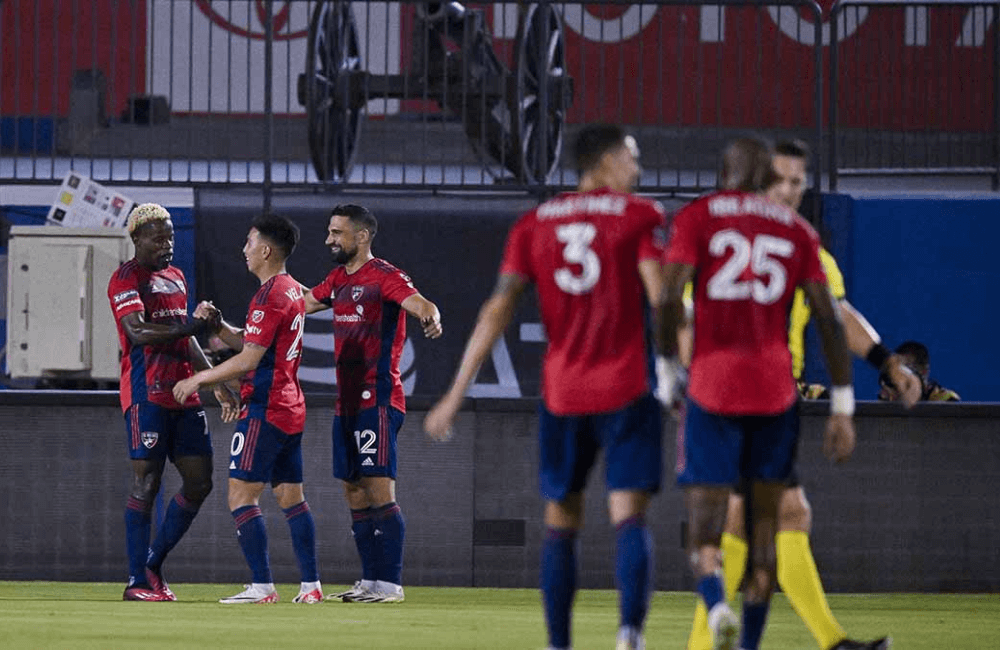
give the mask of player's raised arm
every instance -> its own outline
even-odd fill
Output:
[[[209,329],[209,323],[206,319],[190,318],[183,322],[164,324],[146,322],[142,312],[135,311],[121,317],[120,321],[126,336],[132,345],[155,345],[169,343],[181,338],[197,335]]]
[[[307,314],[318,312],[330,308],[330,305],[324,303],[318,300],[313,296],[312,289],[304,285],[301,285],[305,306],[305,310]]]
[[[436,305],[425,298],[421,294],[417,293],[410,296],[402,301],[401,306],[408,314],[419,320],[422,326],[425,337],[433,339],[440,337],[443,331],[442,329],[440,312]]]
[[[904,364],[899,355],[893,353],[882,343],[881,338],[872,325],[845,298],[839,301],[845,336],[848,347],[856,357],[864,359],[878,371],[887,373],[899,391],[899,400],[906,408],[910,408],[920,400],[923,386],[920,378]]]
[[[502,273],[492,294],[481,307],[474,330],[470,336],[455,376],[447,392],[432,408],[424,419],[424,430],[432,439],[445,440],[450,437],[452,423],[467,390],[477,375],[480,367],[503,332],[512,320],[517,303],[528,282],[518,274]]]

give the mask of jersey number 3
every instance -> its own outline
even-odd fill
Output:
[[[732,254],[707,282],[706,290],[708,299],[726,301],[751,299],[760,304],[767,305],[775,302],[784,294],[787,283],[787,271],[779,258],[790,258],[794,251],[794,243],[782,238],[764,234],[757,235],[752,242],[739,231],[729,229],[716,232],[709,241],[709,253],[715,257],[721,257],[730,249]],[[748,266],[755,277],[751,280],[740,280]]]
[[[591,290],[600,278],[601,266],[599,257],[590,246],[596,235],[596,228],[592,223],[580,222],[558,226],[555,231],[557,239],[565,245],[562,252],[565,263],[580,265],[582,271],[578,274],[568,267],[562,267],[555,271],[554,278],[557,286],[564,292],[574,295],[583,294]]]

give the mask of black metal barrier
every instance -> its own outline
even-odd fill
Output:
[[[830,592],[998,592],[1000,580],[1000,404],[924,404],[909,413],[892,404],[860,403],[857,417],[858,447],[851,461],[834,468],[821,455],[821,437],[827,403],[804,402],[799,472],[813,507],[812,547],[825,585]],[[457,421],[455,439],[433,444],[419,430],[429,399],[413,397],[399,441],[398,499],[407,520],[405,584],[498,587],[531,587],[537,584],[543,506],[537,492],[536,401],[471,399]],[[0,470],[6,485],[0,504],[0,580],[125,581],[123,513],[130,478],[122,418],[115,393],[0,392]],[[358,565],[342,490],[330,473],[331,395],[308,395],[308,420],[304,434],[305,492],[316,521],[321,579],[333,585],[357,579]],[[220,424],[217,408],[208,409],[216,455],[215,488],[188,533],[167,560],[164,570],[182,599],[185,582],[240,582],[247,574],[225,499],[226,467],[232,426]],[[683,500],[672,484],[675,455],[673,423],[668,421],[664,456],[665,482],[647,517],[657,546],[656,589],[690,589],[686,557],[680,546]],[[606,522],[603,483],[598,467],[587,490],[586,527],[581,537],[581,587],[612,588],[614,532]],[[286,525],[273,498],[263,497],[275,580],[287,583],[299,580]],[[180,486],[175,470],[166,469],[163,498],[166,503]]]

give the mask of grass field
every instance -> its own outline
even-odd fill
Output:
[[[0,582],[0,649],[97,649],[138,648],[143,650],[203,648],[248,650],[282,648],[476,649],[545,648],[546,640],[537,590],[406,587],[406,603],[364,605],[329,602],[313,605],[292,605],[298,585],[279,585],[282,602],[274,605],[220,605],[216,600],[240,591],[240,585],[194,584],[172,585],[180,600],[175,603],[121,602],[121,584],[93,583]],[[882,594],[878,595],[830,595],[831,606],[844,627],[854,637],[873,637],[888,633],[894,637],[896,650],[1000,648],[1000,595],[938,595]],[[574,620],[574,647],[579,650],[612,648],[617,624],[616,595],[613,591],[581,591],[577,597]],[[658,592],[654,597],[647,626],[647,647],[683,650],[694,606],[691,594]],[[817,646],[781,594],[775,596],[763,648],[812,650]],[[327,594],[339,590],[338,585],[327,585]]]

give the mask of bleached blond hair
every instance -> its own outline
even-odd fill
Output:
[[[135,207],[129,215],[126,224],[127,231],[131,234],[137,229],[147,223],[158,221],[165,221],[170,219],[170,213],[163,206],[153,203],[143,203]]]

